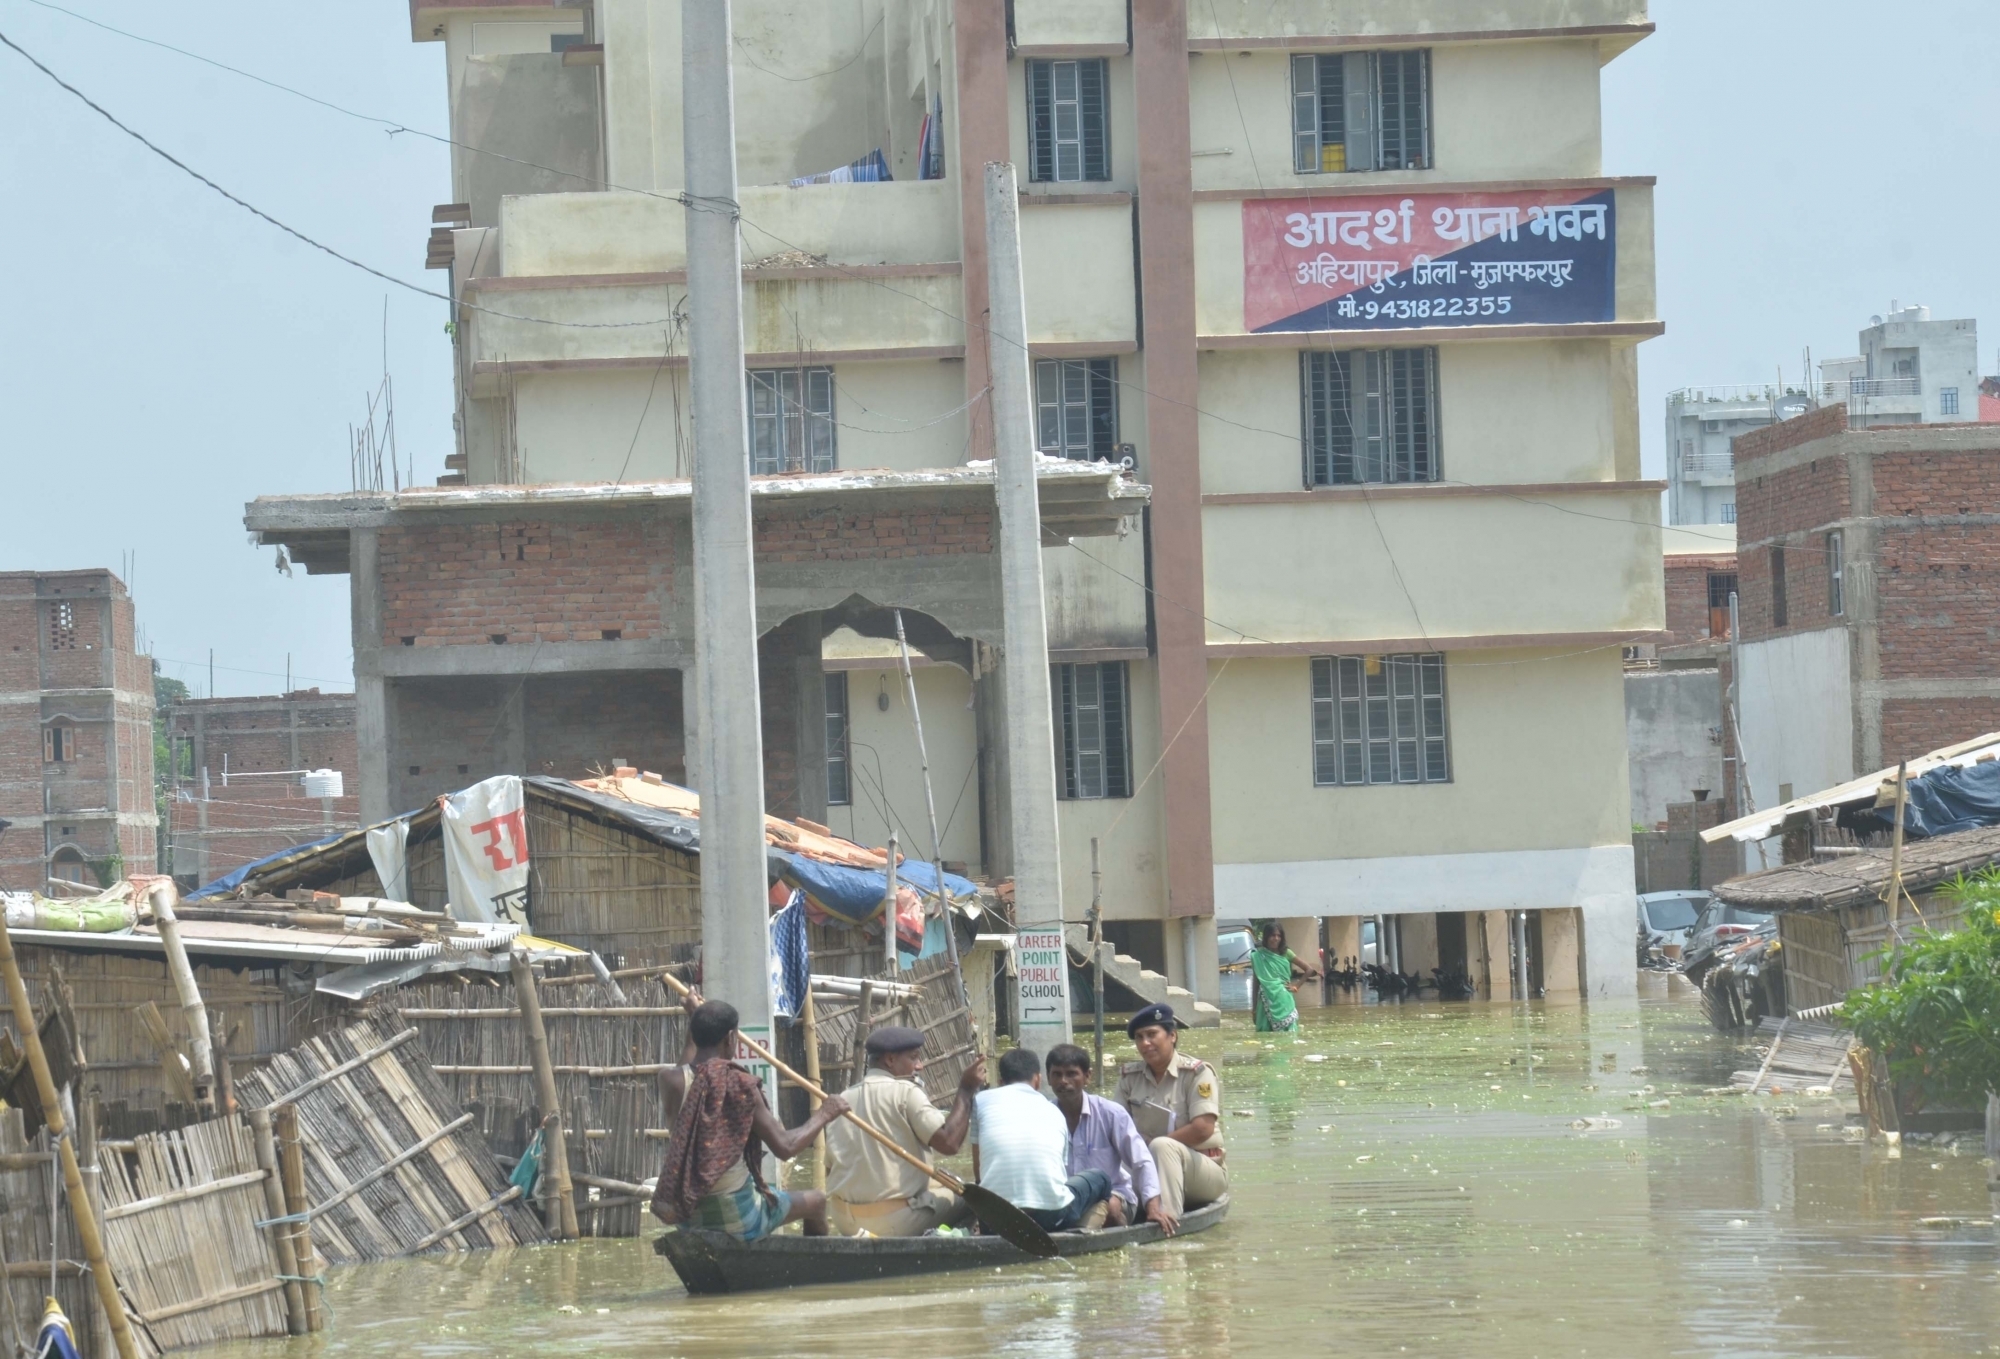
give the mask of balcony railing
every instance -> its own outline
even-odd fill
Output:
[[[1733,457],[1728,453],[1706,452],[1683,453],[1680,458],[1680,470],[1683,480],[1733,480]]]
[[[1668,403],[1692,404],[1707,403],[1725,403],[1740,404],[1758,402],[1769,403],[1786,399],[1809,400],[1812,393],[1790,384],[1718,384],[1682,388],[1668,393]]]
[[[1841,401],[1853,398],[1908,397],[1922,396],[1921,378],[1912,376],[1870,379],[1864,378],[1840,379],[1822,384],[1822,399],[1829,401]]]

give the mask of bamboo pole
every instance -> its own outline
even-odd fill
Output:
[[[1105,978],[1104,974],[1101,899],[1102,880],[1099,837],[1093,836],[1091,842],[1092,899],[1088,914],[1094,967],[1093,987],[1095,1071],[1095,1081],[1098,1091],[1104,1089],[1104,1059]]]
[[[214,1118],[217,1112],[214,1086],[213,1043],[207,1013],[180,935],[174,909],[177,892],[171,879],[154,881],[149,891],[155,925],[163,944],[168,971],[176,990],[189,1033],[188,1054],[192,1069],[196,1103],[204,1118]]]
[[[873,990],[871,981],[865,978],[861,984],[856,1015],[856,1025],[851,1048],[851,1083],[857,1083],[863,1079],[866,1069],[866,1053],[865,1044],[873,1019]]]
[[[1896,786],[1890,879],[1888,887],[1888,918],[1892,957],[1892,970],[1899,972],[1902,952],[1902,941],[1900,929],[1900,912],[1902,896],[1901,862],[1904,842],[1904,823],[1906,803],[1906,781],[1907,761],[1899,762],[1896,778]]]
[[[886,975],[893,976],[899,969],[895,919],[899,886],[898,835],[892,830],[888,836],[886,874],[886,888],[883,904]]]
[[[120,1359],[137,1359],[138,1351],[105,1251],[96,1216],[81,1171],[37,1027],[34,1013],[4,919],[0,916],[0,961],[19,1036],[30,1066],[52,1141],[56,1144],[69,1197],[70,1211],[95,1285],[99,1303],[105,1312]]]
[[[576,1240],[580,1235],[573,1197],[559,1094],[532,967],[525,952],[512,954],[511,968],[524,1030],[537,1083],[538,1101],[545,1117],[544,1169],[554,1190],[553,1198],[544,1204],[548,1228],[559,1240]]]
[[[284,1214],[292,1219],[289,1227],[297,1274],[305,1279],[317,1280],[321,1266],[312,1244],[303,1152],[299,1134],[297,1105],[284,1102],[273,1109],[273,1126],[278,1151]],[[324,1329],[326,1319],[317,1283],[302,1291],[308,1332],[318,1332]]]
[[[282,1179],[269,1108],[258,1107],[248,1110],[257,1164],[266,1174],[264,1185],[266,1212],[272,1223],[269,1232],[281,1275],[287,1276],[284,1292],[288,1334],[299,1335],[307,1334],[307,1316],[303,1288],[298,1279],[300,1273],[289,1224],[280,1220],[287,1216]]]
[[[802,1017],[806,1073],[809,1081],[816,1087],[821,1077],[818,1041],[818,1029],[815,1003],[809,986],[803,1004]],[[814,1150],[813,1189],[824,1191],[826,1184],[826,1140],[823,1130],[815,1136]],[[817,1093],[808,1092],[809,1106],[816,1113],[822,1102]]]

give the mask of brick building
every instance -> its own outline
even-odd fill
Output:
[[[353,694],[323,694],[315,687],[279,695],[191,700],[172,706],[166,715],[174,788],[168,811],[167,869],[185,884],[205,883],[245,864],[301,843],[307,843],[359,825]],[[340,795],[327,795],[328,781],[312,776],[321,770],[340,774]]]
[[[12,824],[0,839],[0,889],[43,889],[48,877],[95,883],[101,874],[154,871],[157,814],[154,802],[153,697],[150,659],[135,650],[134,605],[122,581],[107,570],[0,573],[0,816]]]
[[[1741,437],[1734,445],[1738,499],[1743,739],[1757,807],[1769,807],[2000,726],[2000,680],[1993,665],[2000,607],[2000,429],[1980,424],[1849,427],[1847,410],[1836,404]]]

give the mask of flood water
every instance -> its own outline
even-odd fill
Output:
[[[1684,984],[1650,977],[1640,1004],[1623,1008],[1419,1002],[1306,1011],[1303,1033],[1266,1042],[1241,1017],[1183,1040],[1221,1071],[1234,1203],[1228,1222],[1201,1236],[1113,1255],[864,1286],[700,1299],[687,1297],[647,1239],[413,1260],[335,1271],[328,1282],[333,1328],[318,1338],[229,1347],[227,1355],[453,1356],[538,1354],[964,1356],[1365,1355],[1908,1355],[2000,1353],[2000,1253],[1977,1135],[1956,1148],[1907,1144],[1897,1157],[1842,1132],[1850,1102],[1790,1094],[1752,1100],[1701,1093],[1756,1060],[1707,1027]],[[1119,1033],[1106,1058],[1132,1055]],[[1617,1127],[1573,1127],[1582,1119],[1616,1120]]]

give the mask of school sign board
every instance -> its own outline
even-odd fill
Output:
[[[1551,190],[1499,193],[1401,194],[1245,201],[1243,208],[1246,330],[1254,333],[1369,330],[1611,321],[1615,311],[1615,205],[1612,190]]]
[[[1045,1054],[1052,1046],[1072,1041],[1067,950],[1062,928],[1023,927],[1015,933],[1015,1015],[1018,1045]]]

